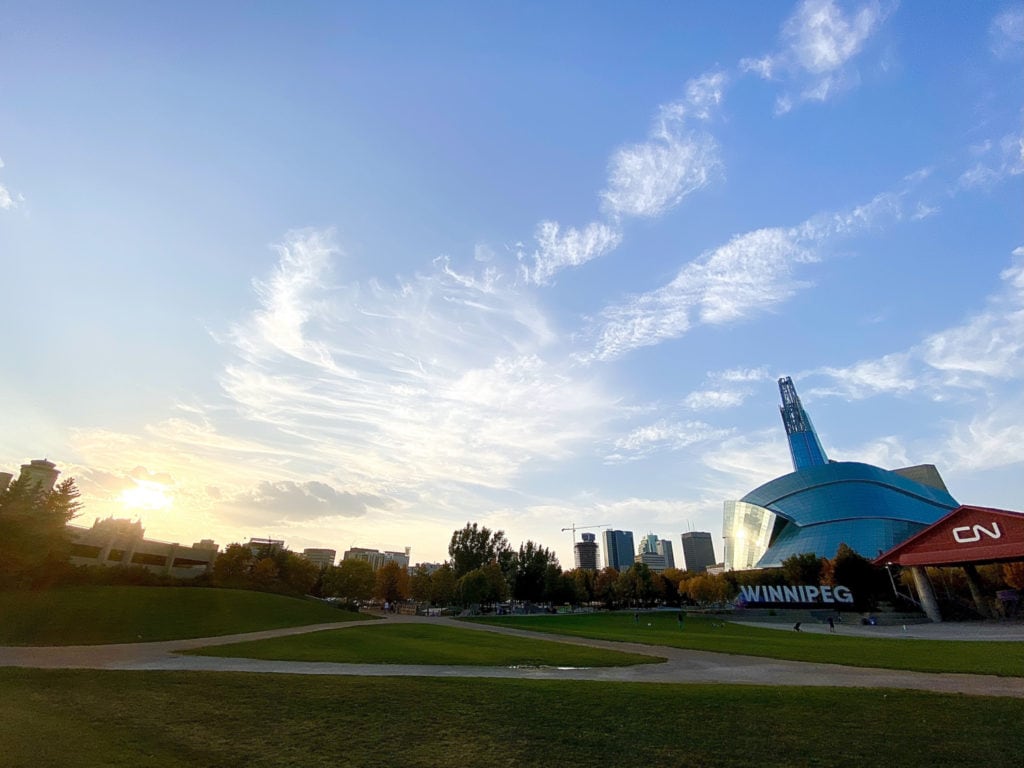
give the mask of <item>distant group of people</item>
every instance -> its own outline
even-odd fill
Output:
[[[830,633],[835,633],[836,629],[835,628],[836,623],[842,620],[840,616],[834,617],[830,615],[826,621]],[[793,627],[794,631],[801,632],[802,622],[797,620]]]

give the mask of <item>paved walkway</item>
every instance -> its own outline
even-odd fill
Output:
[[[362,621],[339,624],[325,624],[220,637],[132,644],[54,647],[0,647],[0,666],[129,670],[216,671],[325,675],[400,676],[581,680],[653,683],[711,683],[807,686],[874,687],[1024,698],[1024,679],[981,675],[935,674],[786,661],[628,643],[568,637],[438,618],[396,616],[385,619],[389,623],[423,622],[475,631],[490,632],[644,654],[666,659],[664,663],[612,668],[525,668],[433,665],[357,664],[274,661],[180,655],[181,650],[363,625]]]

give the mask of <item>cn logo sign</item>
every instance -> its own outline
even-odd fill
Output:
[[[957,527],[952,529],[952,534],[955,541],[960,544],[967,544],[977,542],[981,540],[983,534],[992,539],[1001,539],[1002,533],[997,522],[993,521],[990,528],[986,528],[980,524],[976,524],[972,526],[965,526]]]

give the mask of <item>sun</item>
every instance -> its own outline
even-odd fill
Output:
[[[123,491],[119,500],[127,509],[154,510],[163,510],[171,507],[173,500],[167,493],[167,487],[159,483],[143,480],[135,480],[135,485]]]

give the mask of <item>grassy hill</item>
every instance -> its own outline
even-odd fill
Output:
[[[24,591],[0,592],[0,645],[79,645],[166,640],[224,635],[285,627],[354,620],[361,617],[318,601],[242,590],[180,587],[137,587],[91,586],[63,588],[36,592]]]

